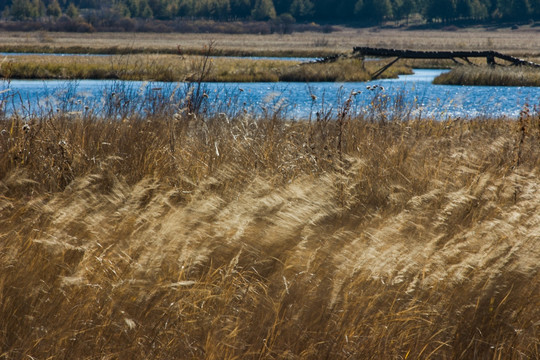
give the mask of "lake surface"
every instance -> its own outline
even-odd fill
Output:
[[[432,80],[444,70],[416,69],[414,75],[401,76],[397,79],[381,80],[359,83],[206,83],[202,87],[207,95],[202,106],[208,110],[229,113],[246,110],[250,112],[262,113],[279,111],[290,118],[304,119],[327,115],[336,116],[350,96],[351,102],[347,110],[349,114],[362,114],[375,117],[384,117],[398,116],[402,118],[435,117],[442,120],[449,117],[507,116],[517,118],[526,105],[531,109],[540,104],[540,87],[497,87],[432,85]],[[63,80],[13,80],[0,84],[0,99],[6,112],[18,111],[23,116],[52,111],[93,111],[122,116],[135,112],[153,112],[164,106],[182,107],[185,96],[189,91],[188,84],[132,81],[94,80],[67,81]]]

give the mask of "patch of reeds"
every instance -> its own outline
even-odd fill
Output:
[[[484,66],[460,66],[438,76],[434,81],[435,84],[458,85],[471,85],[494,86],[540,86],[540,69],[523,66],[498,66],[494,67]]]
[[[51,54],[72,54],[76,55],[81,54],[106,55],[130,55],[143,54],[152,55],[156,54],[169,55],[203,55],[204,51],[199,47],[183,47],[171,46],[167,48],[155,47],[135,47],[103,46],[98,48],[91,46],[72,46],[30,45],[0,45],[0,52],[7,53]],[[329,49],[280,49],[252,49],[232,48],[230,49],[216,49],[214,54],[217,56],[230,57],[310,57],[317,58],[335,55],[335,50]]]
[[[375,113],[373,117],[351,116],[349,98],[337,105],[335,114],[320,110],[312,121],[290,122],[278,112],[255,115],[237,108],[226,113],[194,111],[189,98],[176,106],[120,119],[95,114],[55,112],[40,117],[4,116],[0,121],[0,346],[2,358],[123,358],[290,359],[401,358],[407,359],[482,358],[518,359],[539,357],[540,340],[540,257],[539,116],[525,111],[519,121],[502,119],[386,121]]]
[[[333,62],[308,64],[300,66],[287,68],[282,71],[279,77],[280,81],[303,82],[358,82],[371,80],[371,74],[376,72],[380,68],[384,62],[380,61],[373,61],[365,62],[361,59],[349,58],[344,58]],[[401,74],[408,74],[412,73],[411,68],[397,65],[388,69],[381,77],[386,78],[394,78]]]
[[[0,76],[9,79],[110,79],[166,81],[196,81],[198,67],[204,56],[144,55],[127,55],[102,57],[86,56],[44,56],[20,56],[6,58],[0,65]],[[299,66],[300,62],[277,60],[261,60],[221,57],[212,57],[210,70],[204,80],[211,82],[265,82],[288,81],[306,82],[321,81],[362,81],[369,80],[371,76],[384,62],[372,61],[365,63],[357,59],[342,59],[335,63],[319,64],[307,64]],[[381,76],[384,77],[395,77],[399,74],[410,73],[410,68],[403,66],[393,66]]]

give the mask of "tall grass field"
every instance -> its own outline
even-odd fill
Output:
[[[343,100],[332,114],[321,111],[306,121],[291,121],[279,111],[255,115],[240,108],[225,112],[204,111],[195,90],[180,103],[125,117],[99,115],[90,109],[77,113],[52,110],[39,115],[3,114],[0,120],[0,359],[540,359],[540,117],[526,108],[519,119],[407,119],[350,115],[351,98]]]
[[[538,26],[522,24],[517,30],[509,27],[470,27],[435,30],[382,27],[356,28],[336,26],[333,32],[328,33],[312,32],[297,32],[290,34],[239,34],[208,32],[194,33],[184,32],[180,33],[124,32],[98,32],[92,33],[28,31],[20,32],[4,31],[0,32],[0,52],[52,52],[113,54],[160,53],[176,54],[179,48],[184,55],[193,54],[201,54],[201,48],[210,41],[216,41],[219,56],[295,56],[318,57],[347,52],[358,46],[377,47],[397,49],[424,50],[492,50],[511,55],[528,58],[539,56],[540,42]]]
[[[323,63],[265,59],[244,59],[223,57],[191,56],[137,54],[139,55],[91,56],[59,56],[43,55],[9,56],[0,61],[0,77],[7,79],[110,79],[177,82],[188,81],[197,81],[201,64],[207,60],[208,69],[204,80],[211,82],[276,82],[280,81],[299,82],[344,82],[367,81],[371,79],[371,75],[384,65],[385,61],[364,61],[353,58],[344,58],[332,63],[322,64]],[[410,64],[397,64],[384,73],[383,78],[394,78],[401,74],[411,74]],[[215,53],[211,48],[206,55]]]

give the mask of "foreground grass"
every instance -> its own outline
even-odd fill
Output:
[[[106,57],[65,56],[61,57],[41,55],[43,56],[19,56],[7,58],[0,64],[0,76],[9,79],[116,79],[127,80],[182,81],[195,81],[200,77],[199,70],[205,61],[205,56],[143,55],[129,55]],[[371,75],[385,62],[377,61],[363,62],[357,59],[342,59],[334,63],[322,64],[300,64],[300,62],[275,60],[259,60],[215,57],[208,61],[208,69],[204,77],[204,81],[217,82],[266,82],[289,81],[307,82],[320,81],[362,81],[371,80]],[[394,66],[383,74],[384,77],[397,77],[397,75],[412,72],[408,66]]]
[[[492,67],[484,66],[480,67],[476,66],[461,66],[453,69],[449,72],[440,75],[434,80],[434,84],[461,85],[505,86],[540,86],[540,69],[522,66],[518,67]]]
[[[127,118],[122,121],[56,113],[26,122],[17,117],[0,120],[0,353],[3,358],[196,358],[219,359],[411,358],[516,359],[540,357],[540,274],[537,267],[540,260],[539,118],[524,114],[521,120],[421,121],[395,122],[347,117],[347,102],[334,120],[292,124],[276,114],[257,119],[244,112],[234,116],[180,112]]]

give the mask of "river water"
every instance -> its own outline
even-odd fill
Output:
[[[449,86],[432,84],[432,80],[444,70],[416,69],[413,74],[393,79],[356,83],[204,83],[201,88],[205,94],[202,107],[210,111],[229,113],[242,110],[258,113],[274,113],[278,111],[289,118],[303,119],[327,116],[334,117],[347,106],[347,113],[378,117],[421,118],[434,117],[441,120],[451,117],[519,117],[520,112],[526,108],[533,110],[540,105],[540,87]],[[86,112],[91,111],[128,115],[132,112],[152,112],[165,105],[182,107],[189,84],[133,81],[91,80],[13,80],[0,83],[0,103],[6,113],[17,112],[23,116],[32,116],[41,112],[60,111]]]

